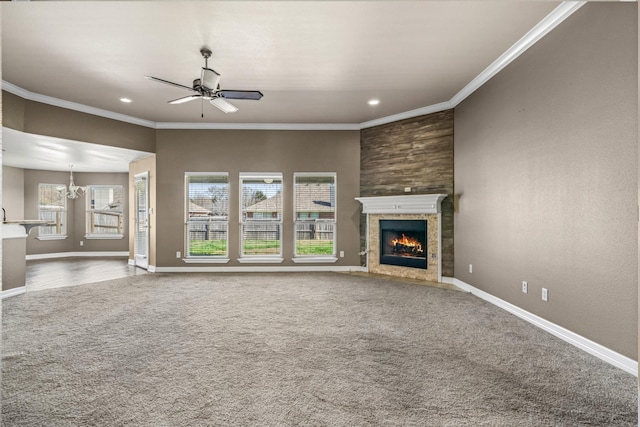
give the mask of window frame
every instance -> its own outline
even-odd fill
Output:
[[[102,239],[106,240],[111,239],[123,239],[125,232],[125,215],[124,211],[125,197],[124,186],[119,184],[90,184],[86,186],[87,189],[85,195],[85,239]],[[99,188],[120,189],[122,197],[121,207],[120,210],[112,210],[96,209],[94,205],[92,208],[93,197],[92,199],[93,190]],[[118,220],[119,226],[116,226],[120,229],[118,233],[96,233],[90,231],[96,226],[94,221],[92,221],[95,212],[106,214],[106,212],[116,212],[120,214]],[[101,227],[112,227],[111,225]]]
[[[338,197],[337,172],[296,172],[293,176],[293,232],[293,242],[294,262],[337,262],[337,216],[338,208],[337,201]],[[298,178],[333,178],[333,219],[321,219],[319,214],[317,219],[310,218],[302,219],[298,217],[299,210],[297,205],[298,201]],[[333,224],[332,237],[332,252],[330,255],[320,254],[298,254],[298,224]]]
[[[183,261],[186,263],[225,263],[229,262],[229,224],[230,206],[229,202],[231,193],[230,190],[231,184],[228,172],[185,172],[184,179],[184,225],[184,246]],[[222,226],[226,235],[224,254],[213,254],[199,255],[191,254],[191,249],[189,233],[191,232],[190,227],[191,224],[201,224],[205,221],[195,221],[190,218],[190,195],[189,188],[191,177],[215,177],[226,178],[226,199],[227,197],[225,219],[210,219],[205,222],[209,225],[214,224],[217,226]]]
[[[38,208],[38,220],[49,220],[41,217],[43,212],[58,212],[54,209],[43,210],[41,207],[41,188],[44,186],[52,187],[56,191],[62,194],[63,204],[60,217],[59,228],[60,228],[59,232],[50,234],[41,234],[45,229],[52,226],[44,226],[38,227],[38,233],[37,240],[59,240],[66,239],[68,236],[67,232],[68,210],[68,201],[66,196],[67,186],[64,184],[38,183],[38,194],[37,198]],[[58,222],[56,219],[56,224],[58,227]]]
[[[239,187],[239,256],[238,261],[241,263],[279,263],[283,261],[283,233],[284,229],[283,225],[284,207],[285,198],[284,193],[284,177],[282,172],[241,172],[238,179]],[[271,184],[275,181],[279,181],[280,185],[280,194],[281,200],[279,208],[279,216],[277,213],[275,218],[267,218],[247,220],[245,217],[245,208],[243,205],[243,191],[246,181],[250,181],[263,180],[267,185]],[[244,229],[246,224],[262,224],[277,224],[277,230],[276,232],[279,236],[278,243],[278,253],[266,254],[244,254]],[[267,182],[269,180],[273,181]]]

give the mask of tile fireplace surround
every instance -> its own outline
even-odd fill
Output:
[[[367,268],[369,272],[374,273],[437,282],[442,282],[441,229],[441,202],[448,195],[444,194],[430,194],[424,195],[366,197],[355,198],[363,205],[363,211],[367,216],[366,238],[367,250]],[[380,220],[410,220],[413,219],[427,220],[427,269],[422,269],[390,265],[380,264]]]

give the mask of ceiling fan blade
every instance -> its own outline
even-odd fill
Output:
[[[210,100],[210,103],[225,113],[232,113],[237,112],[238,108],[221,97],[215,97]]]
[[[222,90],[218,93],[223,97],[229,99],[234,99],[255,100],[260,100],[264,95],[259,91],[234,90]]]
[[[168,101],[169,104],[173,104],[173,105],[177,104],[181,104],[186,102],[200,98],[201,98],[201,95],[188,95],[190,96],[183,97],[170,101]]]
[[[172,82],[162,79],[157,78],[152,76],[145,76],[145,78],[149,79],[149,80],[174,86],[190,90],[190,91],[194,91],[195,90],[191,87],[190,87]]]
[[[208,90],[215,91],[218,87],[220,76],[217,72],[211,69],[202,67],[201,77],[200,84]]]

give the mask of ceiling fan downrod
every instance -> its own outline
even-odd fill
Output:
[[[208,68],[208,58],[210,58],[212,54],[211,50],[205,47],[202,47],[200,51],[201,54],[205,60],[205,68]]]

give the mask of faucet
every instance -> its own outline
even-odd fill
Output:
[[[2,209],[3,213],[3,222],[6,222],[7,218],[6,220],[6,211],[3,207]]]

